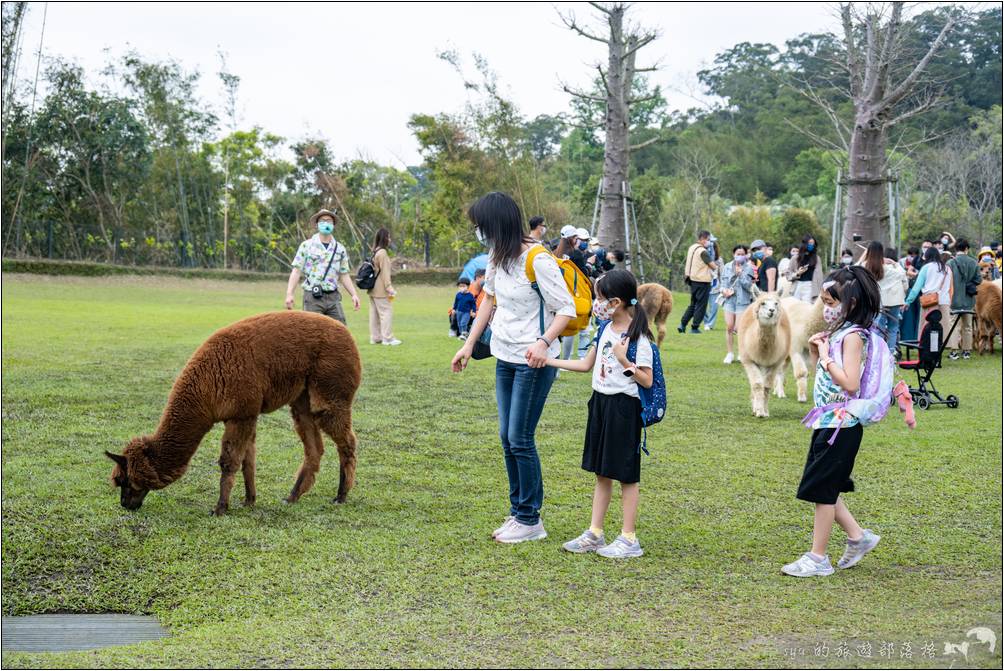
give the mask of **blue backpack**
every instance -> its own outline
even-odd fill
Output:
[[[640,448],[647,456],[647,427],[659,422],[664,418],[667,405],[666,387],[661,360],[660,352],[656,345],[650,342],[652,353],[652,363],[653,381],[651,387],[647,388],[637,384],[641,406],[641,416],[643,427],[643,438]],[[633,341],[628,344],[627,359],[633,363],[637,361],[637,341]],[[611,322],[607,320],[600,322],[595,341],[597,346],[605,328]]]

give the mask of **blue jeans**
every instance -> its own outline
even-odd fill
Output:
[[[472,319],[470,312],[456,312],[458,330],[458,334],[465,334],[469,332],[469,326]]]
[[[878,326],[887,332],[886,341],[891,352],[895,353],[899,339],[900,327],[903,306],[893,306],[891,307],[884,307],[876,320]]]
[[[718,294],[712,294],[710,298],[709,306],[705,317],[703,321],[704,325],[711,329],[715,326],[719,309],[719,305],[717,301]]]
[[[550,367],[532,368],[525,364],[515,364],[498,360],[496,367],[496,396],[499,416],[500,434],[509,484],[510,514],[523,524],[532,525],[538,523],[543,499],[543,486],[540,462],[535,443],[534,434],[548,394],[554,380],[556,369]]]

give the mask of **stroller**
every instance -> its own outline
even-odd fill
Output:
[[[918,386],[908,389],[915,404],[921,409],[927,410],[932,405],[943,404],[951,408],[959,408],[959,398],[954,395],[949,395],[943,398],[935,387],[932,378],[935,370],[942,367],[941,363],[946,341],[950,339],[959,322],[958,314],[974,314],[973,311],[963,310],[951,311],[956,316],[946,336],[940,322],[942,317],[940,310],[931,310],[928,315],[917,341],[902,341],[898,344],[904,351],[898,365],[901,370],[913,370],[917,372]],[[910,354],[914,349],[917,353],[916,358],[911,359]]]

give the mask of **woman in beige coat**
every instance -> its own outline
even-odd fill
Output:
[[[393,337],[392,324],[392,307],[391,302],[396,294],[391,282],[391,263],[387,250],[390,244],[390,232],[385,228],[380,228],[377,232],[374,240],[372,262],[376,276],[374,288],[368,290],[370,305],[369,323],[370,329],[370,343],[391,346],[401,345],[401,341]]]

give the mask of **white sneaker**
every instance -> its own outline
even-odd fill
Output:
[[[563,549],[569,552],[581,554],[597,551],[605,546],[605,539],[602,533],[598,536],[594,535],[591,531],[587,529],[578,537],[563,544]]]
[[[546,538],[547,534],[541,521],[534,525],[526,525],[514,519],[508,528],[504,530],[495,537],[496,542],[511,544],[527,541],[540,540]]]
[[[369,341],[371,345],[376,345],[381,344],[381,341],[372,339],[369,340],[371,341]]]
[[[604,557],[617,559],[622,558],[641,557],[644,553],[638,540],[630,541],[621,534],[612,543],[596,550],[597,554]]]
[[[828,556],[824,556],[822,560],[818,562],[813,559],[807,552],[796,561],[786,565],[782,568],[782,572],[793,577],[803,577],[828,576],[833,574],[834,570],[830,563]]]
[[[456,330],[450,329],[448,332],[448,336],[452,338],[454,338],[458,336],[458,334]]]
[[[712,327],[706,324],[703,326],[703,330],[708,331],[710,331]]]
[[[492,538],[494,539],[509,527],[515,519],[512,515],[506,517],[502,525],[496,529],[492,532]]]
[[[396,338],[389,341],[384,341],[382,344],[386,346],[395,346],[403,344],[401,343],[403,342]]]
[[[723,361],[724,362],[722,363],[727,365],[733,363],[735,360],[734,354],[730,352],[726,356]]]
[[[847,542],[845,551],[842,557],[838,560],[837,565],[839,569],[847,569],[859,562],[861,558],[877,546],[881,537],[873,532],[869,529],[864,529],[862,538],[857,543]]]

